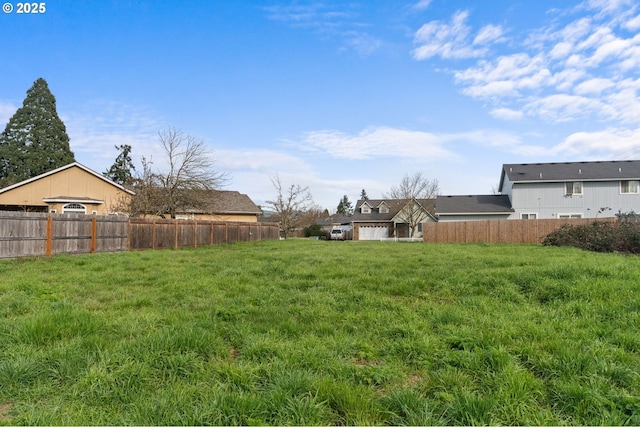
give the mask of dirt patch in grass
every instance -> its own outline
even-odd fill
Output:
[[[12,420],[8,413],[13,408],[14,404],[12,403],[7,403],[3,404],[0,404],[0,421],[5,422],[11,422]]]

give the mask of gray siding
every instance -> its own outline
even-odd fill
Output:
[[[514,218],[520,218],[520,213],[537,213],[539,219],[548,219],[557,218],[561,214],[581,214],[583,218],[595,218],[614,217],[619,211],[626,212],[632,211],[640,212],[640,194],[620,194],[620,181],[593,181],[583,183],[582,195],[565,196],[565,182],[516,183],[513,185],[511,199],[515,213]]]

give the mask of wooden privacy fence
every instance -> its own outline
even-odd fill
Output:
[[[495,220],[423,223],[423,241],[429,243],[541,243],[545,237],[565,224],[576,225],[590,224],[595,221],[615,222],[618,218],[605,218],[595,219],[549,219],[527,220]]]
[[[279,238],[279,226],[275,223],[259,223],[137,219],[114,216],[95,216],[72,214],[56,214],[13,212],[0,211],[0,258],[10,258],[24,256],[49,255],[66,253],[70,254],[185,247],[196,247],[205,245],[246,241],[253,241]]]
[[[275,223],[241,222],[200,221],[192,220],[164,220],[131,218],[129,222],[129,230],[130,236],[129,249],[133,250],[187,247],[196,247],[206,245],[274,239],[279,239],[279,225]]]

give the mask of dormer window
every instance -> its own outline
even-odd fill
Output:
[[[574,181],[576,182],[566,182],[565,185],[565,195],[569,196],[576,195],[582,195],[582,182],[578,181]]]
[[[366,214],[367,214],[371,213],[371,207],[367,204],[363,204],[361,207],[361,213]]]
[[[379,206],[378,208],[380,213],[385,213],[383,214],[389,213],[389,208],[383,201]]]

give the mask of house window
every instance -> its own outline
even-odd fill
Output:
[[[75,213],[86,214],[86,208],[84,205],[77,203],[70,203],[65,205],[64,205],[62,209],[62,213]]]
[[[379,207],[379,212],[382,213],[389,213],[389,209],[387,205],[385,204],[381,204]]]
[[[582,182],[576,181],[578,182],[566,182],[565,185],[565,195],[569,196],[576,195],[582,195]]]
[[[621,188],[620,192],[623,194],[638,194],[640,185],[639,186],[640,181],[635,180],[632,180],[628,181],[621,181]]]
[[[371,209],[370,206],[365,204],[366,205],[362,205],[361,209],[361,213],[366,214],[367,214],[371,213]]]
[[[581,214],[558,214],[558,218],[561,219],[579,219],[583,217],[583,215]]]
[[[537,213],[521,213],[521,219],[537,219]]]

